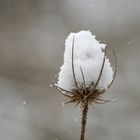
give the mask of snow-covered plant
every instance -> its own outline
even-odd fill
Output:
[[[87,31],[81,31],[77,33],[71,33],[67,38],[65,43],[64,62],[60,69],[61,69],[58,77],[58,81],[56,85],[56,86],[62,95],[66,96],[70,100],[66,103],[75,102],[76,106],[80,104],[82,111],[81,132],[80,140],[85,140],[85,129],[88,110],[88,106],[93,104],[96,103],[104,103],[114,101],[112,100],[106,100],[102,98],[103,93],[111,86],[114,81],[116,74],[116,66],[114,73],[109,60],[106,55],[107,47],[106,45],[101,43],[95,39],[95,35],[94,37],[91,32]],[[113,52],[116,60],[116,57],[114,51]]]

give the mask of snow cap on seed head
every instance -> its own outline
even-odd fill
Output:
[[[85,80],[86,86],[87,87],[89,87],[91,83],[94,83],[95,84],[99,76],[103,62],[104,56],[105,54],[103,50],[105,49],[106,45],[101,43],[98,43],[100,42],[96,40],[95,35],[91,35],[93,34],[89,31],[81,31],[77,33],[70,33],[65,42],[64,62],[60,69],[60,73],[59,73],[57,86],[63,88],[63,89],[71,91],[76,88],[72,71],[72,51],[73,41],[74,43],[74,58],[73,56],[74,64],[74,68],[76,80],[78,84],[78,85],[80,88],[83,84],[83,78],[81,72],[80,67],[82,68]],[[98,90],[106,89],[111,82],[113,78],[113,71],[108,58],[105,57],[105,62],[101,78],[97,87]]]

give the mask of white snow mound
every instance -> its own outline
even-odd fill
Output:
[[[60,73],[59,73],[57,86],[69,91],[71,91],[76,88],[72,71],[72,51],[73,37],[74,39],[74,68],[76,80],[77,82],[79,87],[80,87],[84,84],[81,72],[80,67],[82,68],[85,79],[86,87],[87,87],[92,83],[96,83],[97,79],[98,79],[99,75],[103,62],[104,56],[104,52],[101,50],[105,49],[106,45],[104,44],[98,43],[100,42],[95,39],[95,35],[91,35],[93,34],[89,31],[81,31],[77,33],[70,33],[65,42],[64,62],[60,69]],[[105,62],[101,78],[97,87],[98,90],[106,89],[112,80],[113,78],[113,71],[109,61],[109,59],[105,58]]]

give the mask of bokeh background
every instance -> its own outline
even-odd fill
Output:
[[[88,123],[86,136],[87,140],[139,140],[140,138],[140,82],[139,78],[140,72],[140,7],[139,9],[140,1],[138,0],[72,0],[0,0],[0,140],[78,140],[79,138],[81,111],[78,106],[75,110],[73,105],[70,104],[63,107],[59,105],[65,100],[57,91],[55,87],[51,88],[50,84],[57,82],[57,74],[63,62],[64,43],[67,36],[70,32],[76,32],[82,30],[91,30],[97,37],[97,39],[107,44],[115,49],[117,55],[118,71],[116,79],[114,84],[108,91],[105,98],[110,98],[115,95],[117,102],[113,103],[109,103],[102,105],[96,105],[93,110],[91,106],[88,116]],[[110,58],[114,59],[111,54]]]

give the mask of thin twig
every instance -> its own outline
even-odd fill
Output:
[[[76,79],[74,65],[74,38],[73,36],[72,49],[72,72],[74,80],[77,90],[79,90],[78,84]]]
[[[99,76],[96,83],[95,84],[93,88],[93,89],[97,89],[96,88],[98,85],[102,75],[103,69],[104,68],[106,55],[107,47],[105,49],[104,56],[101,68]]]
[[[104,68],[106,55],[107,47],[105,49],[103,61],[100,72],[99,76],[93,88],[93,90],[91,90],[91,91],[88,96],[88,97],[91,96],[98,85],[102,75],[103,69]]]
[[[114,96],[110,99],[103,99],[96,97],[94,98],[97,100],[105,102],[116,102],[116,100],[112,100],[116,97]]]
[[[115,69],[112,81],[111,82],[108,87],[109,89],[110,87],[113,83],[116,77],[117,71],[117,59],[115,51],[113,49],[113,53],[115,60]]]
[[[78,101],[77,102],[75,106],[75,108],[80,104],[80,100]]]
[[[85,94],[87,94],[86,88],[86,84],[84,74],[81,66],[80,65],[81,75],[82,73],[83,82],[84,86]]]
[[[53,85],[56,87],[56,88],[61,90],[65,92],[73,94],[73,92],[71,91],[69,91],[60,87],[56,84]]]
[[[65,93],[60,89],[58,88],[59,93],[60,93],[65,96],[71,98],[72,96],[73,95],[69,95]]]
[[[65,102],[65,104],[71,103],[77,101],[78,98],[73,98],[75,99],[71,99],[70,101]]]

